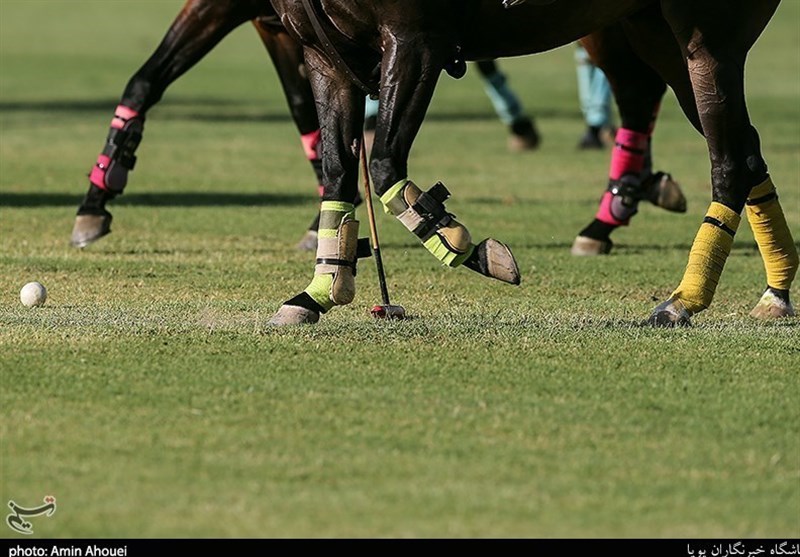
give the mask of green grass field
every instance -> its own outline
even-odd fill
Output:
[[[665,100],[655,139],[656,166],[674,173],[688,197],[689,211],[678,216],[644,204],[630,227],[615,233],[616,248],[608,258],[573,258],[568,251],[574,236],[592,217],[608,171],[608,153],[575,151],[583,125],[579,114],[572,47],[501,63],[543,134],[542,148],[532,154],[511,154],[474,69],[461,82],[444,77],[411,157],[411,178],[425,186],[442,179],[454,194],[448,205],[479,239],[491,235],[513,246],[524,280],[516,289],[465,271],[442,268],[397,221],[378,215],[391,296],[414,317],[406,322],[375,322],[367,309],[380,301],[373,261],[361,262],[356,302],[327,314],[317,326],[272,330],[264,325],[282,301],[303,289],[312,275],[312,256],[292,249],[317,207],[315,184],[268,58],[250,26],[242,27],[168,91],[163,102],[149,113],[138,164],[125,195],[113,203],[113,234],[81,252],[68,245],[74,215],[119,96],[128,78],[155,48],[182,1],[0,0],[0,500],[35,507],[45,495],[57,496],[57,514],[32,519],[36,537],[800,537],[800,318],[758,323],[747,316],[765,286],[764,270],[748,226],[741,226],[712,308],[696,317],[691,329],[654,330],[638,324],[680,281],[693,238],[711,198],[706,144],[682,116],[671,93]],[[800,238],[800,2],[786,0],[750,56],[747,75],[748,105],[795,237]],[[50,290],[46,306],[28,310],[17,299],[23,283],[39,280]],[[0,537],[18,536],[3,524]]]

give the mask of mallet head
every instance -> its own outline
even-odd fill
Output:
[[[377,319],[396,319],[401,320],[406,318],[406,313],[404,307],[397,305],[375,305],[370,311],[372,316]]]

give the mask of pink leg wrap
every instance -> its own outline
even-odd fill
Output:
[[[116,173],[114,178],[110,184],[108,173],[114,161],[109,154],[109,143],[103,151],[98,157],[95,165],[92,169],[89,175],[89,179],[92,184],[101,189],[118,193],[122,191],[127,181],[127,173],[128,169],[120,168]],[[115,135],[113,134],[125,132],[117,132],[114,130],[124,130],[128,127],[137,127],[141,132],[142,122],[135,122],[128,126],[129,122],[139,116],[139,112],[121,104],[116,107],[114,116],[110,125],[111,129],[108,142],[113,140],[109,139]]]
[[[620,128],[617,133],[609,173],[609,178],[612,182],[623,180],[626,176],[638,179],[644,167],[649,138],[649,134],[640,133],[624,128]],[[595,217],[599,221],[616,226],[628,225],[631,216],[636,213],[636,206],[624,206],[622,196],[616,196],[610,191],[606,191],[602,198]]]
[[[128,121],[138,116],[139,114],[138,112],[123,105],[118,105],[115,111],[115,115],[111,123],[111,127],[115,128],[122,129]]]
[[[108,189],[105,182],[105,175],[110,163],[110,159],[107,155],[100,154],[97,159],[95,166],[92,169],[89,178],[92,184],[102,189],[106,190]]]
[[[607,224],[618,226],[627,225],[630,219],[620,220],[614,217],[612,210],[612,206],[614,198],[613,194],[607,190],[603,195],[595,217],[598,220]]]
[[[307,159],[311,162],[317,176],[318,180],[322,181],[321,154],[321,130],[318,129],[314,131],[301,136],[301,140]],[[318,186],[318,192],[320,197],[322,197],[324,193],[324,186],[320,183]]]
[[[642,170],[649,137],[648,134],[644,134],[623,128],[620,128],[617,133],[612,156],[609,178],[616,181],[626,174],[633,174],[638,175]]]
[[[321,135],[321,131],[319,129],[301,136],[301,141],[308,160],[316,160],[320,158],[320,151],[319,153]]]

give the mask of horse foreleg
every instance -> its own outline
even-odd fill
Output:
[[[507,246],[493,239],[487,239],[475,246],[468,229],[445,210],[444,202],[451,194],[440,182],[424,193],[408,177],[407,166],[410,149],[422,123],[448,52],[447,46],[427,43],[427,36],[401,37],[390,35],[384,39],[379,111],[376,132],[371,153],[370,171],[375,183],[375,189],[386,211],[392,214],[410,231],[418,237],[426,249],[445,265],[452,267],[464,265],[484,275],[517,285],[520,280],[519,270],[512,254]]]
[[[322,195],[323,185],[320,127],[313,92],[306,73],[302,47],[274,17],[260,17],[252,21],[274,64],[293,120],[299,132],[304,152],[316,176],[319,194]],[[311,251],[316,249],[319,223],[318,213],[297,246],[300,250]]]
[[[189,0],[184,6],[155,52],[130,79],[115,111],[104,147],[89,175],[89,188],[78,209],[71,239],[73,246],[84,247],[109,233],[112,217],[105,204],[123,192],[127,184],[129,172],[133,170],[136,160],[135,152],[141,140],[146,112],[160,100],[167,87],[197,62],[234,28],[256,15],[250,2],[202,0]]]
[[[710,306],[740,221],[740,214],[747,202],[748,212],[767,271],[768,289],[755,313],[759,318],[793,314],[789,298],[789,289],[798,268],[798,255],[760,150],[760,140],[749,119],[744,98],[744,64],[747,51],[759,33],[749,33],[746,27],[758,19],[741,12],[733,14],[724,10],[726,5],[708,6],[705,11],[695,10],[680,2],[664,1],[664,13],[684,51],[695,96],[699,117],[708,145],[712,169],[712,202],[693,244],[682,281],[669,299],[654,309],[649,322],[656,325],[688,324],[690,316]],[[776,6],[764,3],[760,8],[768,12]]]
[[[639,202],[644,199],[671,211],[683,212],[686,208],[686,201],[677,183],[665,172],[653,173],[651,149],[654,126],[661,100],[666,89],[665,81],[647,65],[633,50],[619,24],[591,34],[580,41],[597,65],[605,72],[614,93],[622,122],[615,139],[607,186],[594,219],[576,238],[571,251],[573,255],[599,255],[609,253],[613,244],[609,235],[618,227],[627,226],[638,211]]]
[[[324,58],[315,51],[306,49],[307,66],[311,72],[310,78],[322,126],[324,191],[320,208],[316,265],[313,279],[305,290],[284,303],[268,323],[277,326],[317,323],[321,315],[336,306],[351,303],[355,295],[356,258],[369,255],[369,244],[358,240],[359,223],[355,218],[354,200],[358,187],[358,166],[364,117],[364,94],[345,77],[331,67]]]

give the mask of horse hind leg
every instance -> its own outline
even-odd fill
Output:
[[[764,263],[767,279],[767,287],[762,296],[750,315],[758,319],[768,319],[794,316],[795,312],[790,301],[789,290],[798,269],[798,254],[783,213],[773,181],[768,177],[763,183],[753,188],[748,196],[745,211]]]
[[[744,100],[744,61],[747,50],[752,43],[738,44],[730,39],[737,36],[736,30],[755,20],[742,11],[726,13],[723,9],[695,14],[682,3],[664,1],[665,15],[673,28],[686,57],[700,121],[708,144],[712,169],[712,201],[691,249],[687,266],[681,283],[668,299],[653,310],[648,323],[660,326],[688,325],[691,316],[709,307],[711,303],[740,221],[740,214],[748,200],[752,208],[747,212],[767,270],[768,288],[762,301],[762,308],[754,313],[760,317],[788,315],[792,312],[787,293],[798,268],[798,256],[761,153],[758,135],[750,123]],[[749,35],[743,31],[738,37]]]
[[[608,183],[593,221],[578,234],[571,249],[571,254],[582,256],[608,254],[612,248],[611,233],[621,226],[627,226],[638,211],[639,201],[646,200],[669,211],[682,212],[686,211],[686,200],[678,185],[667,172],[653,173],[651,149],[653,132],[658,111],[666,86],[663,79],[634,52],[621,26],[617,24],[594,33],[581,41],[593,60],[606,74],[613,91],[622,121],[616,135],[608,178]]]
[[[135,152],[142,138],[146,112],[160,100],[167,87],[197,62],[234,28],[256,15],[248,2],[216,2],[212,0],[189,0],[178,15],[156,50],[145,63],[129,80],[114,114],[104,147],[89,174],[89,188],[78,209],[71,237],[71,244],[82,249],[111,232],[112,215],[106,208],[107,203],[123,193],[128,181],[128,174],[133,170],[136,160]]]

